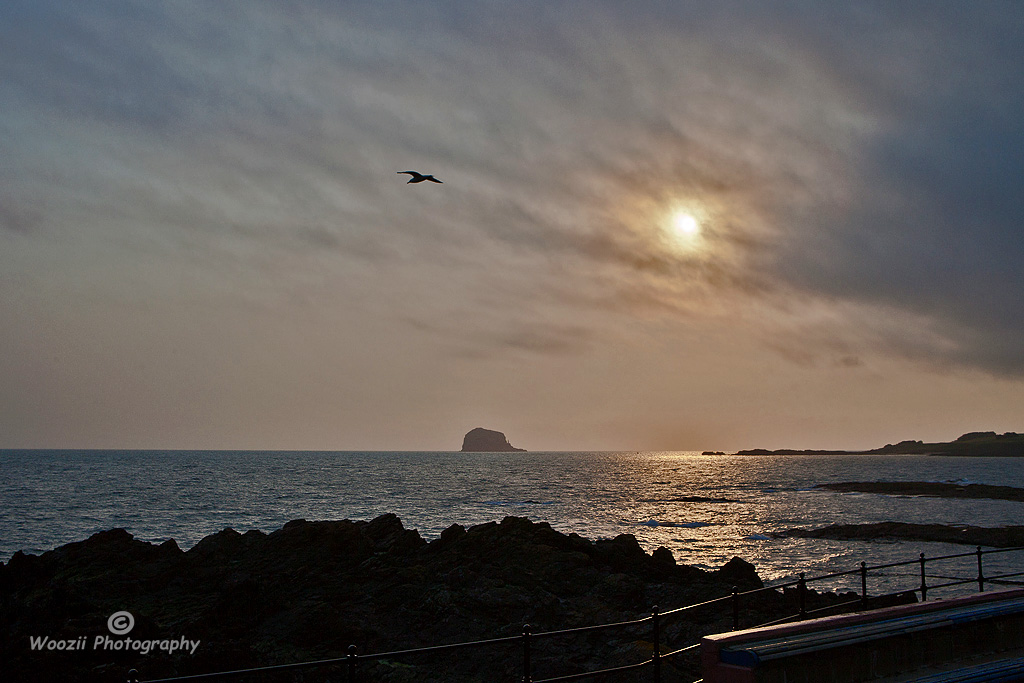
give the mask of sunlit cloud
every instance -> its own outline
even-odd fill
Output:
[[[1024,101],[1017,36],[1022,10],[1008,4],[973,8],[968,22],[956,6],[906,3],[837,7],[800,3],[721,3],[702,7],[652,1],[628,8],[612,2],[323,3],[311,1],[283,5],[267,2],[60,5],[20,2],[0,10],[0,181],[0,314],[22,327],[8,338],[9,358],[33,346],[59,348],[55,327],[110,341],[86,322],[93,310],[125,308],[125,345],[144,338],[143,320],[178,318],[166,332],[193,349],[189,311],[224,312],[223,344],[250,344],[250,330],[278,317],[295,338],[345,339],[337,352],[389,385],[398,349],[442,378],[447,373],[472,387],[499,361],[585,363],[644,337],[651,325],[683,338],[696,329],[730,330],[798,369],[825,367],[853,374],[896,362],[926,374],[961,370],[1019,379],[1024,367],[1018,344],[1024,318],[1020,192]],[[444,185],[408,185],[394,172],[411,168],[439,175]],[[331,366],[331,343],[317,343],[317,360]],[[48,329],[29,312],[41,308],[53,317]],[[694,217],[696,231],[674,224],[682,214]]]

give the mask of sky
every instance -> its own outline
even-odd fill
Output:
[[[1024,2],[784,2],[536,1],[118,0],[9,0],[0,5],[0,448],[459,450],[464,433],[477,426],[503,431],[513,445],[530,450],[733,450],[747,448],[871,448],[905,439],[950,440],[969,430],[1024,431]],[[406,184],[405,170],[433,173],[444,183]]]

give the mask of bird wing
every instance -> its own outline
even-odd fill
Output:
[[[441,184],[443,182],[430,175],[428,175],[424,177],[424,179],[437,183]]]
[[[414,177],[421,177],[421,174],[415,171],[401,171],[396,173],[401,174],[409,174]]]

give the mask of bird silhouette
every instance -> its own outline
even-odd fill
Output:
[[[407,184],[418,183],[425,181],[429,181],[440,184],[443,183],[432,175],[425,175],[415,171],[401,171],[397,174],[408,174],[412,176],[407,182]]]

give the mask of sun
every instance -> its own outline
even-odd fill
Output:
[[[703,207],[689,202],[677,204],[673,207],[667,207],[661,215],[658,227],[659,239],[664,248],[677,255],[696,256],[705,254],[711,246],[709,241],[712,230],[712,215]]]
[[[671,215],[671,228],[677,237],[685,239],[693,238],[699,235],[701,230],[700,223],[694,215],[684,211],[677,211]]]

